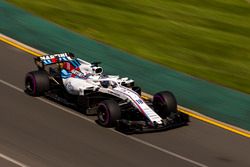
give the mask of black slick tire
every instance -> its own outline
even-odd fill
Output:
[[[25,92],[30,95],[33,96],[40,96],[44,94],[44,92],[48,91],[49,89],[49,82],[48,73],[47,75],[46,71],[40,70],[36,71],[33,71],[26,74],[25,79]]]
[[[101,125],[105,127],[112,127],[116,126],[116,122],[121,118],[121,111],[119,106],[117,102],[113,100],[104,100],[98,104],[97,113],[97,118],[98,118],[97,122]]]
[[[177,113],[177,102],[175,97],[172,92],[167,91],[163,91],[163,92],[156,93],[153,98],[153,105],[156,112],[159,116],[164,119],[169,116],[170,116],[171,113]]]

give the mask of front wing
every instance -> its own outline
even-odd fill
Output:
[[[151,125],[149,124],[145,121],[131,121],[122,119],[117,121],[117,125],[116,128],[117,130],[127,134],[140,133],[150,132],[157,131],[169,130],[170,129],[176,128],[187,125],[189,121],[189,116],[186,114],[179,112],[175,113],[173,113],[168,117],[165,119],[163,119],[163,124],[159,124]]]

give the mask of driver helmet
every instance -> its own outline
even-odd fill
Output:
[[[108,88],[110,86],[110,82],[108,81],[102,81],[99,83],[103,86],[101,87]]]

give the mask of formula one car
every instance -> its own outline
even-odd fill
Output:
[[[100,62],[90,63],[74,56],[72,53],[63,53],[59,54],[52,54],[34,58],[38,70],[27,73],[25,79],[25,92],[32,96],[44,96],[69,106],[75,107],[77,109],[81,112],[88,115],[97,115],[97,122],[104,127],[115,127],[119,130],[127,133],[131,133],[169,129],[188,124],[189,119],[188,115],[182,113],[177,110],[177,103],[173,94],[168,91],[163,91],[155,94],[152,99],[143,99],[141,95],[141,91],[140,87],[134,86],[134,80],[113,75],[107,75],[103,74],[103,69],[99,66]]]

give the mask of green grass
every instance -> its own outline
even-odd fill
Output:
[[[39,16],[41,16],[58,24],[97,40],[111,45],[144,58],[192,75],[201,78],[229,87],[245,92],[250,93],[250,4],[243,0],[69,0],[7,0]]]

